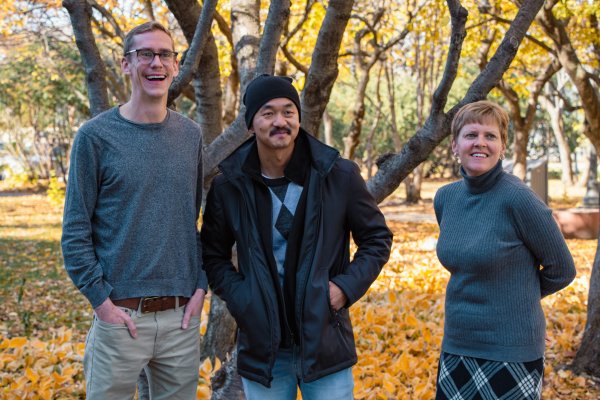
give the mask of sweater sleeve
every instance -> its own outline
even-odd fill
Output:
[[[443,210],[443,194],[445,189],[442,187],[435,194],[433,202],[435,214],[438,225],[439,226],[441,222],[442,218]]]
[[[353,259],[344,273],[336,276],[331,279],[344,293],[348,299],[346,306],[350,306],[361,298],[375,280],[389,257],[392,240],[392,234],[386,225],[384,217],[370,193],[369,193],[356,165],[352,163],[347,190],[347,205],[346,218],[354,241],[358,247]]]
[[[227,222],[221,206],[223,202],[216,187],[219,176],[213,180],[210,189],[208,193],[201,232],[201,236],[203,249],[203,267],[206,272],[209,284],[212,290],[227,303],[228,307],[237,300],[234,295],[236,289],[244,280],[242,274],[238,273],[232,262],[232,247],[235,241],[234,237]]]
[[[100,179],[98,150],[89,135],[80,130],[74,141],[71,153],[69,176],[66,193],[63,221],[63,229],[61,242],[66,271],[76,286],[89,301],[94,308],[100,305],[110,294],[112,287],[103,278],[103,270],[96,256],[94,246],[92,234],[92,224]]]
[[[197,175],[196,190],[196,214],[195,214],[197,223],[200,216],[203,197],[203,168],[202,145],[202,135],[200,135],[198,153]],[[205,290],[207,293],[208,285],[205,269],[202,266],[202,244],[200,231],[196,227],[196,242],[199,268],[198,272],[198,276],[196,284],[196,288]]]
[[[521,239],[542,267],[540,271],[540,282],[541,296],[544,297],[560,290],[567,286],[575,278],[576,272],[573,259],[558,226],[552,216],[551,210],[529,189],[518,189],[515,193],[512,211],[517,230]]]

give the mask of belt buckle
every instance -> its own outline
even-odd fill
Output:
[[[141,312],[144,313],[152,312],[146,309],[149,307],[151,305],[146,303],[147,299],[149,302],[147,303],[152,303],[154,300],[159,299],[162,297],[160,296],[153,296],[149,297],[143,297],[141,301]]]

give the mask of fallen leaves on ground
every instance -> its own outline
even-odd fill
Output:
[[[75,399],[84,397],[82,366],[83,343],[91,317],[89,305],[73,286],[63,269],[59,243],[61,210],[52,206],[40,195],[0,197],[0,323],[0,398],[13,399]],[[355,398],[368,400],[409,399],[430,399],[434,397],[437,366],[443,330],[444,289],[449,275],[436,260],[435,247],[438,230],[435,224],[389,222],[395,236],[390,261],[366,296],[351,309],[359,360],[353,371],[355,379]],[[564,367],[571,362],[580,343],[585,321],[590,272],[597,241],[569,240],[568,244],[576,261],[579,276],[568,288],[543,300],[548,324],[548,337],[544,384],[544,399],[570,398],[583,400],[600,398],[600,387],[587,377],[574,375]],[[220,366],[218,359],[214,365],[207,359],[201,366],[197,399],[210,399],[210,377]],[[201,331],[206,330],[206,320],[204,316]],[[205,304],[205,314],[208,309],[208,300]]]

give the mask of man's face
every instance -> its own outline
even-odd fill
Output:
[[[168,95],[168,90],[172,81],[179,71],[178,60],[174,57],[170,59],[156,55],[150,60],[146,62],[135,52],[124,57],[122,61],[122,69],[124,74],[129,75],[131,79],[132,91],[131,98],[143,101],[147,100],[166,99]],[[173,46],[171,38],[164,32],[159,30],[155,30],[136,35],[133,39],[132,50],[148,50],[157,53],[164,51],[173,51]]]
[[[275,150],[286,149],[294,146],[294,141],[298,134],[300,127],[300,118],[298,110],[295,104],[289,98],[276,98],[269,101],[262,106],[254,116],[250,132],[256,134],[257,145],[264,150]]]

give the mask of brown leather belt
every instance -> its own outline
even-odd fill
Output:
[[[155,296],[157,297],[130,298],[111,301],[117,306],[128,308],[134,310],[139,310],[141,301],[141,312],[146,313],[162,311],[176,308],[176,303],[177,296]],[[190,298],[186,297],[179,297],[179,306],[181,307],[187,304]]]

